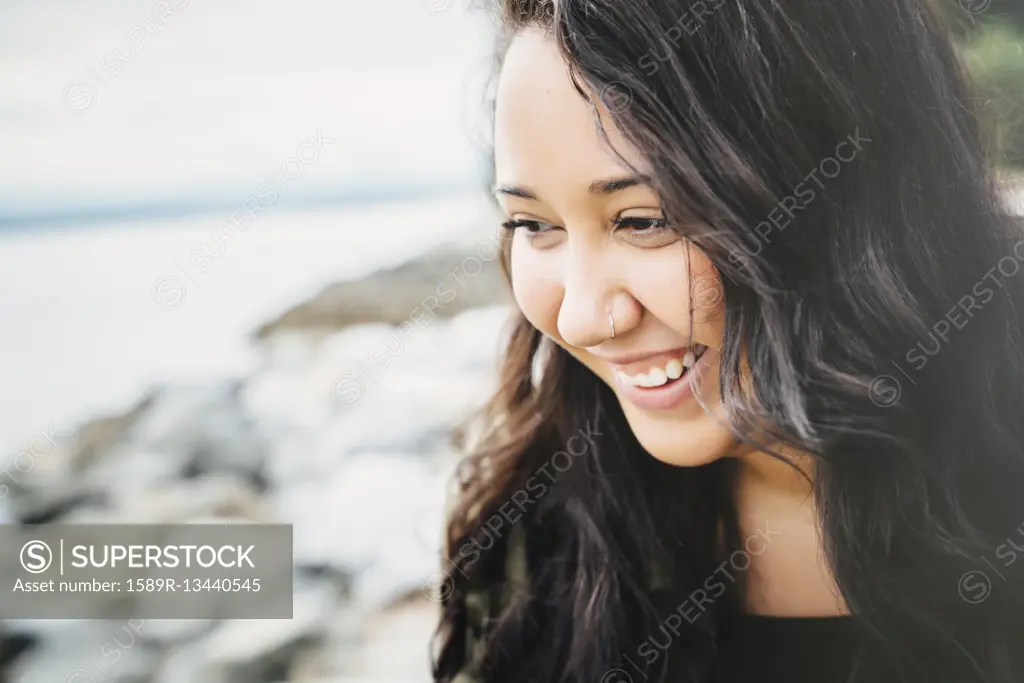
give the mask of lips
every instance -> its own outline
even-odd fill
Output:
[[[699,354],[693,352],[694,363],[673,380],[666,371],[673,360],[680,361],[687,360],[685,352],[683,359],[671,359],[665,363],[665,368],[655,367],[637,375],[630,375],[618,369],[614,372],[615,380],[620,396],[641,409],[653,411],[666,411],[681,407],[693,397],[693,381],[679,381],[696,372],[698,378],[703,370],[713,362],[718,351],[704,347]],[[647,386],[641,386],[639,382],[644,381],[646,375]],[[661,381],[662,377],[660,373],[664,374],[665,380]],[[674,364],[671,369],[675,372]]]
[[[616,369],[615,374],[620,383],[631,386],[643,388],[656,388],[677,381],[686,375],[696,362],[707,350],[708,346],[697,344],[693,347],[685,351],[678,357],[671,358],[664,362],[657,364],[650,364],[647,371],[632,374],[621,369]]]

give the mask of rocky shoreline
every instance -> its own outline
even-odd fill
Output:
[[[262,357],[258,369],[246,377],[194,385],[157,386],[123,413],[90,420],[8,481],[6,523],[80,522],[133,523],[220,521],[293,523],[296,609],[292,620],[157,620],[126,622],[5,621],[0,655],[4,681],[84,683],[105,680],[162,683],[249,683],[287,681],[429,681],[427,642],[437,618],[431,579],[438,565],[445,483],[456,462],[449,432],[488,396],[511,302],[491,244],[467,241],[444,245],[405,264],[352,281],[337,283],[257,329],[252,338]],[[438,299],[425,317],[424,296]]]

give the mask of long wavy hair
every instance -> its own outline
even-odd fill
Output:
[[[939,13],[926,0],[848,0],[837,2],[766,0],[504,0],[497,65],[512,36],[527,27],[550,32],[584,98],[597,92],[626,139],[646,156],[665,212],[678,232],[708,255],[719,271],[726,302],[720,377],[721,399],[731,426],[743,441],[792,447],[815,457],[813,485],[826,558],[844,600],[861,624],[885,671],[932,680],[1010,682],[1011,637],[1021,631],[1022,581],[1004,559],[1024,517],[1024,359],[1020,310],[1024,310],[1024,230],[1007,207],[992,167],[986,115]],[[504,584],[512,530],[525,537],[525,580],[483,630],[479,674],[484,681],[600,683],[661,626],[669,607],[699,589],[741,543],[733,499],[736,462],[728,457],[701,467],[673,467],[648,456],[634,438],[612,391],[563,349],[548,340],[516,312],[495,395],[480,417],[448,528],[448,586],[433,651],[434,680],[447,683],[470,662],[466,630],[473,627],[467,596]],[[675,627],[671,657],[690,682],[708,678],[721,633],[742,609],[741,575],[696,620]],[[588,433],[586,450],[552,477],[537,474],[578,434]],[[812,191],[784,229],[763,227],[783,198]],[[844,140],[862,140],[862,150],[835,174],[824,163]],[[666,673],[667,655],[644,665],[651,681]],[[876,680],[880,672],[861,667],[860,680]]]

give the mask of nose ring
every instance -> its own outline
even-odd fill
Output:
[[[614,339],[616,335],[614,321],[611,311],[608,311],[608,316],[611,328],[611,339]]]

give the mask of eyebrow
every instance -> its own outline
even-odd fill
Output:
[[[644,175],[633,175],[622,177],[598,180],[591,183],[588,188],[589,193],[600,196],[607,196],[634,186],[643,185],[652,186],[651,177]],[[502,194],[532,200],[538,200],[537,195],[525,187],[509,186],[496,186],[493,191],[496,194]]]

